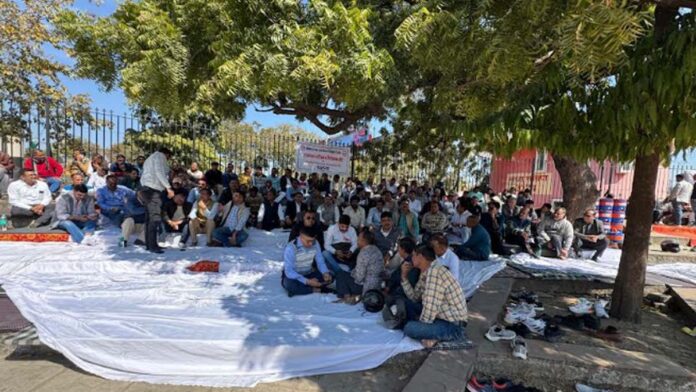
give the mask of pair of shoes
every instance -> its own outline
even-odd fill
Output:
[[[588,300],[584,298],[580,298],[575,305],[569,306],[569,310],[576,315],[596,314],[599,318],[609,318],[609,314],[607,313],[606,308],[609,302],[603,299],[599,299],[594,302]]]
[[[489,328],[485,335],[488,340],[495,342],[501,340],[513,340],[518,335],[514,331],[508,330],[503,326],[496,324]]]
[[[512,384],[509,380],[499,379],[489,380],[485,378],[478,378],[474,375],[472,375],[471,378],[467,384],[466,391],[471,392],[489,392],[506,391]]]
[[[504,322],[509,325],[519,323],[529,318],[533,318],[536,314],[534,306],[523,302],[513,305],[508,307],[504,318]]]
[[[513,340],[512,340],[510,345],[512,350],[512,356],[523,360],[527,360],[527,351],[528,353],[526,341],[522,337],[517,337]]]

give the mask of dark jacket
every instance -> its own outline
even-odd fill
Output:
[[[264,200],[263,204],[264,206],[264,214],[263,219],[261,223],[261,227],[263,230],[270,231],[276,228],[280,228],[280,222],[278,214],[279,207],[279,203],[275,202],[269,202],[268,200]]]
[[[296,204],[293,200],[292,202],[288,202],[287,207],[285,213],[286,218],[290,218],[294,222],[297,218],[298,214],[302,212],[307,210],[307,205],[306,203],[302,203],[298,212]]]
[[[385,255],[390,251],[394,250],[397,242],[401,233],[399,229],[395,225],[387,236],[384,236],[380,228],[375,228],[375,245],[379,248],[383,255]]]
[[[207,171],[206,171],[204,175],[206,181],[210,187],[213,187],[217,185],[222,184],[223,178],[223,173],[219,170],[215,170],[211,169]]]
[[[582,239],[589,235],[597,235],[599,239],[604,239],[606,236],[603,226],[603,222],[599,219],[595,219],[588,225],[585,223],[583,218],[579,218],[574,221],[573,227],[574,231],[574,237]]]
[[[170,200],[164,204],[163,209],[163,221],[167,222],[172,219],[176,211],[178,206],[171,200]],[[192,203],[185,202],[182,206],[185,218],[184,217],[184,222],[188,222],[190,213],[192,209]]]

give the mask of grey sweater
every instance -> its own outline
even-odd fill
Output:
[[[569,249],[571,246],[573,241],[574,231],[572,224],[565,218],[558,221],[554,220],[550,215],[541,222],[538,228],[538,236],[543,238],[545,241],[549,241],[551,236],[560,236],[562,240],[563,249]]]
[[[379,289],[381,282],[381,274],[384,268],[383,256],[380,250],[374,245],[368,245],[360,250],[357,257],[356,265],[351,274],[356,284],[363,286],[363,294],[368,291],[374,289]]]

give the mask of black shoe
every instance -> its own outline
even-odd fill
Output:
[[[164,249],[160,247],[156,248],[147,249],[149,252],[157,254],[162,254],[164,253]]]
[[[136,239],[133,243],[134,245],[141,246],[145,246],[146,244],[145,242],[139,239]]]

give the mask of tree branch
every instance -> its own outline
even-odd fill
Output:
[[[337,109],[333,109],[322,106],[318,106],[301,103],[289,103],[282,99],[281,102],[272,102],[269,109],[255,109],[260,112],[271,112],[275,114],[300,116],[305,118],[328,135],[334,135],[349,129],[353,125],[364,119],[379,115],[384,112],[383,106],[377,102],[371,103],[356,111],[350,111]],[[334,124],[327,124],[319,119],[322,115],[334,120],[341,119],[340,121]]]

